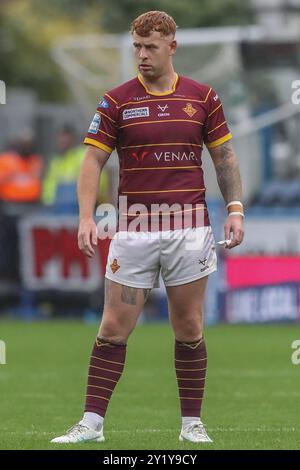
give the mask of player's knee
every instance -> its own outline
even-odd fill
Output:
[[[102,323],[99,330],[99,337],[103,337],[109,341],[114,341],[126,343],[129,336],[130,332],[123,328],[122,324],[116,320],[110,319]]]
[[[179,340],[193,342],[191,341],[196,341],[200,338],[201,338],[203,333],[203,329],[202,322],[199,321],[199,319],[193,318],[188,318],[190,319],[185,319],[185,321],[181,322],[180,327],[179,327],[177,332],[175,332],[177,340],[178,339]]]

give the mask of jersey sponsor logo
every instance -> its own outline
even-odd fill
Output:
[[[105,98],[101,98],[103,99],[99,102],[99,107],[102,108],[109,108],[109,104],[107,100]]]
[[[183,108],[182,108],[185,113],[190,117],[193,117],[194,115],[197,111],[195,108],[194,109],[191,103],[187,103],[185,107]]]
[[[197,157],[194,151],[186,152],[179,152],[181,151],[175,152],[166,151],[164,152],[160,152],[158,153],[156,152],[153,154],[156,160],[156,161],[161,162],[159,161],[166,162],[190,161],[194,161],[197,162]],[[131,156],[138,162],[143,162],[145,157],[150,154],[149,153],[148,151],[143,151],[143,152],[139,154],[135,152],[131,153]]]
[[[155,151],[154,155],[155,157],[158,162],[161,161],[167,162],[186,161],[197,161],[197,158],[194,152],[174,152],[166,151],[164,152],[156,153]]]
[[[120,265],[118,265],[117,259],[114,259],[112,264],[110,266],[113,273],[115,273],[120,267]]]
[[[101,117],[100,114],[96,113],[94,116],[89,128],[88,132],[93,134],[97,134],[98,131],[100,126],[101,121]]]
[[[124,120],[129,119],[141,117],[148,117],[149,115],[149,107],[141,107],[139,108],[135,108],[125,109],[123,112],[123,118]]]
[[[158,106],[159,109],[163,112],[167,111],[165,110],[168,109],[168,105],[167,104],[163,106],[159,105]]]
[[[159,118],[160,117],[167,116],[170,116],[170,113],[168,112],[164,112],[168,109],[168,105],[167,104],[163,106],[159,105],[156,107],[162,112],[158,113]]]
[[[142,163],[145,157],[149,152],[145,151],[140,155],[138,155],[138,154],[134,152],[131,154],[133,158],[135,158],[136,161],[142,161]]]

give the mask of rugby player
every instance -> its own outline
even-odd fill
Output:
[[[104,441],[103,426],[106,411],[113,392],[124,369],[127,341],[134,328],[151,289],[158,285],[159,273],[165,283],[168,299],[170,321],[174,334],[174,358],[181,408],[182,423],[179,439],[199,443],[212,442],[201,420],[201,407],[204,393],[207,357],[203,328],[203,305],[208,276],[216,270],[216,249],[207,211],[201,156],[203,145],[208,148],[215,167],[217,180],[228,211],[224,226],[225,240],[231,240],[227,246],[230,250],[243,241],[243,217],[242,192],[238,161],[231,142],[232,136],[227,125],[220,99],[212,87],[176,74],[172,61],[177,45],[175,37],[176,25],[172,17],[162,11],[151,11],[141,15],[132,22],[131,31],[138,75],[129,81],[106,93],[99,103],[85,140],[87,149],[78,184],[80,219],[78,237],[79,247],[89,258],[94,255],[97,242],[97,230],[93,215],[101,171],[113,150],[117,149],[120,166],[119,196],[127,197],[127,211],[121,214],[127,225],[116,233],[110,245],[105,278],[105,303],[101,324],[91,354],[84,414],[82,420],[63,435],[51,441],[55,443],[75,443],[85,441]],[[151,217],[157,215],[157,205],[172,209],[168,211],[170,225],[165,229],[163,211],[159,211],[154,230]],[[139,217],[143,225],[134,224],[137,204],[147,209]],[[192,233],[198,235],[196,245],[188,250],[187,241]],[[186,214],[187,222],[179,228],[178,215],[182,225]],[[124,231],[127,237],[117,237]],[[145,233],[151,233],[152,237],[144,237]]]

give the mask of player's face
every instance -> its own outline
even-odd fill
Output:
[[[133,45],[135,57],[139,71],[144,78],[154,79],[161,76],[168,71],[171,63],[172,57],[176,50],[176,42],[172,35],[168,36],[163,36],[158,32],[156,31],[151,33],[151,35],[144,37],[140,36],[133,32]]]

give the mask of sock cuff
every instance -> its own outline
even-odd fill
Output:
[[[97,348],[106,347],[113,349],[120,349],[118,350],[126,349],[127,344],[118,343],[113,341],[104,339],[105,338],[96,337],[95,344],[95,345]]]
[[[200,346],[204,344],[205,344],[204,336],[202,336],[199,340],[192,342],[182,342],[175,339],[175,345],[176,349],[177,347],[181,348],[194,350],[198,348]]]

